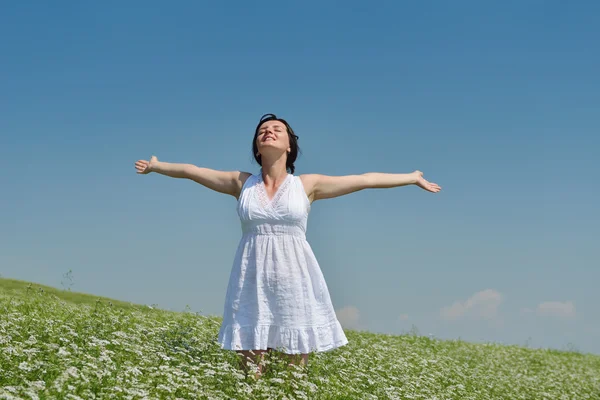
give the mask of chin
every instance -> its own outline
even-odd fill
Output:
[[[270,154],[274,156],[279,157],[283,152],[284,154],[286,150],[285,149],[281,149],[274,146],[273,147],[269,146],[265,146],[260,150],[261,154]]]
[[[262,143],[259,149],[270,149],[283,150],[281,149],[280,149],[277,143],[271,142],[265,142],[267,143]]]

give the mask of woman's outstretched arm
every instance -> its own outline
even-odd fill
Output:
[[[311,201],[337,197],[365,189],[372,188],[389,188],[410,185],[416,185],[428,191],[435,193],[440,191],[441,187],[434,183],[429,182],[423,178],[423,173],[417,170],[411,173],[398,174],[373,172],[357,175],[335,176],[331,176],[316,174],[306,174],[301,176],[307,195]]]
[[[138,174],[146,174],[153,172],[161,174],[170,177],[188,179],[192,180],[208,188],[218,192],[231,195],[237,198],[245,181],[251,174],[246,172],[236,171],[220,171],[185,163],[171,163],[158,161],[157,156],[152,156],[150,160],[138,160],[135,165]]]

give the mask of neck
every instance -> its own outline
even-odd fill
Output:
[[[271,159],[263,156],[261,161],[262,165],[262,170],[263,180],[265,183],[276,182],[280,182],[285,179],[288,173],[286,167],[286,154],[284,154],[280,157],[275,159]]]

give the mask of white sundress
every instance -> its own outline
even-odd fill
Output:
[[[218,336],[220,348],[230,350],[265,350],[270,347],[291,354],[329,351],[349,343],[335,313],[324,277],[314,254],[305,236],[310,204],[300,177],[288,173],[272,200],[268,199],[263,180],[262,171],[258,174],[248,177],[242,188],[237,205],[237,211],[241,222],[242,234],[232,267],[224,305],[223,320]]]

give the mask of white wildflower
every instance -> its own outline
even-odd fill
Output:
[[[19,369],[27,372],[31,371],[33,368],[26,362],[24,361],[20,363],[18,367]]]
[[[304,399],[308,399],[308,397],[304,392],[297,390],[295,390],[294,393],[296,394],[296,398]]]
[[[39,396],[34,392],[30,390],[24,390],[25,393],[30,397],[27,397],[31,400],[40,400]]]
[[[71,355],[68,351],[66,351],[64,347],[60,347],[59,351],[58,352],[58,356],[63,357],[67,357]]]
[[[169,387],[163,384],[159,384],[156,388],[164,390],[170,393],[172,393],[172,389]]]
[[[73,367],[66,368],[68,369],[64,372],[67,374],[75,378],[79,378],[79,372],[77,368],[72,366]]]
[[[32,345],[37,343],[37,340],[35,336],[34,335],[30,335],[28,339],[28,340],[25,341],[26,344]]]
[[[135,376],[143,375],[142,374],[142,372],[136,367],[132,367],[127,370],[130,372]]]
[[[46,383],[43,381],[38,381],[40,380],[36,381],[28,382],[29,387],[36,390],[44,390],[46,387]]]

